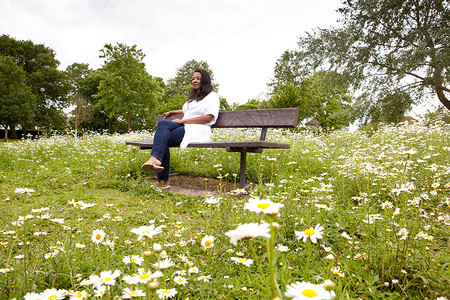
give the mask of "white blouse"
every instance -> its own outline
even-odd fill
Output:
[[[201,116],[207,115],[209,114],[213,116],[213,118],[210,122],[202,124],[185,124],[185,134],[182,141],[180,145],[181,150],[185,150],[189,143],[202,142],[210,142],[212,132],[210,127],[215,124],[218,116],[220,105],[220,100],[216,92],[212,92],[200,101],[194,100],[184,103],[182,108],[184,114],[183,119],[188,119]]]

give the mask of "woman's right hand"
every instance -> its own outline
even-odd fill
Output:
[[[172,111],[168,111],[170,112],[163,113],[164,118],[166,118],[173,114]]]

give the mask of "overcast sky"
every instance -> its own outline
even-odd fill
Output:
[[[151,75],[161,77],[167,82],[186,61],[193,59],[206,61],[214,73],[216,82],[219,83],[219,94],[227,99],[229,103],[237,102],[242,103],[267,91],[267,84],[273,76],[273,68],[277,60],[285,50],[295,48],[299,36],[318,27],[325,28],[335,25],[340,16],[336,11],[341,5],[339,0],[251,0],[201,0],[195,1],[165,0],[0,0],[0,34],[6,34],[19,40],[30,40],[35,43],[44,44],[55,51],[57,59],[61,62],[60,70],[75,62],[88,63],[92,69],[100,68],[104,61],[99,58],[100,50],[106,44],[123,43],[130,46],[135,45],[146,54],[145,62],[148,71]]]

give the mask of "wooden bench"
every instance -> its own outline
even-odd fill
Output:
[[[197,143],[190,143],[187,147],[206,148],[225,148],[227,152],[240,152],[240,182],[239,186],[241,189],[245,187],[246,165],[246,155],[248,152],[255,153],[261,153],[263,149],[289,149],[291,144],[265,141],[268,128],[293,128],[297,125],[299,112],[298,108],[284,108],[282,109],[267,109],[255,110],[225,111],[219,112],[218,120],[211,128],[261,128],[260,139],[255,141],[235,141],[219,142]],[[125,143],[128,145],[139,146],[141,150],[152,149],[153,143],[150,139],[145,141],[130,141]],[[171,120],[177,118],[181,118],[182,114],[172,115],[166,119]],[[163,119],[162,115],[157,118],[156,124]]]

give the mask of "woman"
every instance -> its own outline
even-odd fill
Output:
[[[217,93],[213,92],[210,76],[205,70],[197,69],[194,73],[192,81],[192,87],[187,100],[183,103],[182,110],[170,111],[164,114],[164,119],[173,114],[184,114],[183,119],[166,120],[162,120],[158,123],[153,142],[153,146],[150,159],[142,165],[142,170],[157,172],[157,186],[165,188],[169,188],[169,172],[170,154],[169,147],[180,145],[180,149],[184,150],[190,142],[206,142],[210,141],[211,133],[211,127],[216,121],[219,111],[220,101]]]

